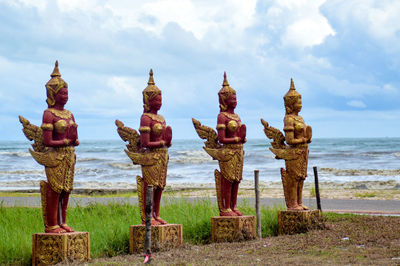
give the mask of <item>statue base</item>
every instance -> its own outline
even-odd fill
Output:
[[[151,248],[152,252],[156,251],[172,249],[178,247],[182,244],[183,239],[182,228],[182,224],[167,224],[163,225],[155,225],[151,227]],[[145,234],[146,230],[145,225],[131,225],[130,228],[130,236],[129,240],[130,246],[129,250],[130,254],[144,252]]]
[[[53,233],[37,233],[32,235],[32,265],[43,265],[56,264],[62,262],[86,262],[90,260],[90,236],[88,232],[74,232],[70,233],[63,233],[59,234]]]
[[[283,211],[278,211],[278,235],[292,234],[296,234],[308,232],[309,230],[318,229],[322,227],[323,225],[319,210],[314,210],[296,211],[287,210]]]
[[[255,221],[255,216],[217,216],[211,218],[211,223],[212,229],[211,238],[212,242],[234,242],[248,240],[256,238]]]

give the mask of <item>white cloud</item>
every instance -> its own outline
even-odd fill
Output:
[[[19,8],[26,7],[33,7],[41,11],[43,11],[46,7],[46,1],[36,0],[0,0],[0,3],[5,3],[11,6]]]
[[[355,27],[361,32],[366,32],[381,45],[385,47],[389,51],[399,51],[400,35],[399,33],[400,29],[400,1],[396,0],[356,0],[350,1],[340,0],[328,1],[327,6],[335,15],[344,26],[350,25],[350,26]]]
[[[365,103],[359,100],[352,100],[348,102],[347,101],[347,105],[352,107],[361,108],[365,108],[367,107]]]
[[[269,29],[279,33],[282,45],[286,46],[304,48],[322,44],[326,38],[331,35],[334,36],[335,32],[325,17],[320,13],[320,8],[326,0],[306,1],[308,0],[279,0],[273,2],[272,6],[268,9],[266,16],[269,22]]]
[[[69,12],[82,11],[89,15],[95,13],[104,16],[104,27],[118,31],[119,30],[130,28],[140,28],[153,33],[160,35],[165,27],[169,23],[176,23],[183,29],[193,33],[196,38],[201,39],[209,31],[217,29],[219,31],[231,31],[240,32],[252,25],[257,0],[240,1],[242,0],[206,1],[176,0],[129,1],[124,0],[114,1],[106,0],[102,1],[96,0],[87,1],[71,0],[58,0],[59,6],[62,12]]]
[[[382,88],[385,93],[392,94],[396,94],[400,91],[398,89],[391,84],[384,84]]]

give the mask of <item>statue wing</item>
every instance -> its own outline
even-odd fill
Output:
[[[272,147],[275,149],[286,149],[287,147],[287,145],[285,143],[285,137],[281,131],[279,129],[269,126],[268,122],[264,121],[266,120],[261,119],[261,123],[263,124],[265,134],[268,138],[273,140],[271,143]]]
[[[60,154],[56,152],[49,152],[51,151],[43,152],[36,152],[30,149],[29,150],[29,151],[34,159],[40,164],[46,167],[55,167],[59,165],[62,161],[64,159],[65,155]]]
[[[204,150],[215,160],[222,161],[230,161],[235,153],[235,151],[231,149],[225,149],[227,148],[221,149],[213,149],[205,147],[204,146]]]
[[[23,132],[26,137],[31,141],[33,140],[34,142],[32,146],[35,152],[46,152],[48,148],[44,145],[43,140],[43,132],[41,128],[37,126],[30,123],[30,121],[25,118],[21,116],[18,117],[20,121],[23,126]]]
[[[136,152],[132,152],[128,150],[125,150],[126,153],[135,165],[136,164],[144,166],[150,166],[156,164],[156,162],[160,159],[160,155],[156,153]]]
[[[221,146],[218,142],[218,136],[215,130],[207,126],[201,125],[201,123],[197,120],[193,118],[192,117],[192,121],[194,126],[197,133],[201,139],[205,139],[207,140],[205,143],[205,147],[209,149],[217,149],[221,147]]]
[[[303,152],[302,150],[296,149],[278,149],[270,148],[271,152],[272,152],[276,155],[276,159],[283,159],[288,161],[297,159]]]
[[[129,127],[125,127],[123,122],[116,120],[115,123],[117,127],[117,131],[123,141],[127,141],[130,143],[125,146],[128,148],[128,151],[133,153],[138,152],[138,151],[140,147],[140,136],[137,131]]]

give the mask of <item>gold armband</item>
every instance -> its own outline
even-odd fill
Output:
[[[288,127],[284,127],[283,130],[286,131],[294,131],[294,127],[290,126],[286,126]]]
[[[216,128],[217,130],[221,129],[225,129],[226,128],[225,124],[218,124]]]
[[[50,123],[44,123],[41,125],[41,129],[44,130],[48,130],[52,131],[54,128],[54,126]]]
[[[139,130],[139,132],[143,133],[150,132],[151,131],[150,127],[140,127]]]

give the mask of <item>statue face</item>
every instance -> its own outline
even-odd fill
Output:
[[[64,87],[60,89],[58,93],[56,94],[55,98],[55,102],[56,104],[65,105],[67,103],[68,99],[68,88],[66,84]]]
[[[294,107],[295,111],[300,112],[302,108],[302,102],[301,98],[298,98],[297,102],[294,104]]]
[[[236,108],[237,104],[237,101],[236,94],[232,94],[228,99],[226,103],[228,107],[232,108],[232,109]]]
[[[160,109],[162,105],[162,98],[161,94],[159,94],[150,100],[149,101],[149,106],[151,110],[156,110],[156,111],[160,110]]]

